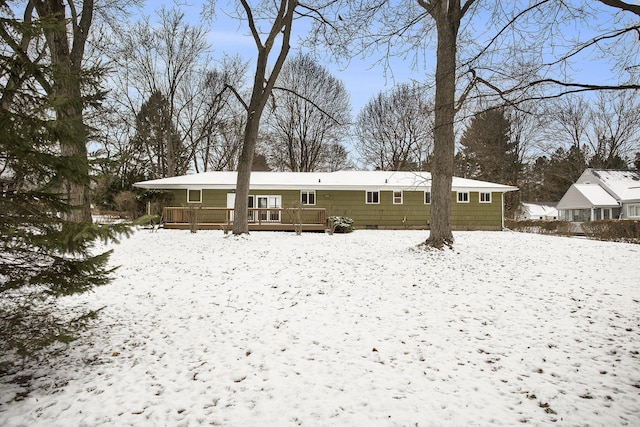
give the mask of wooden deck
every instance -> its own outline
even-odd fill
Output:
[[[248,225],[250,231],[295,231],[299,229],[303,231],[324,231],[326,227],[326,210],[322,208],[249,208],[248,213],[249,220]],[[197,229],[217,229],[230,230],[233,224],[233,208],[197,207],[165,207],[163,213],[163,224],[165,229],[189,229],[193,227]]]

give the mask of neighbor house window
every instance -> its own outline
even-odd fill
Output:
[[[201,203],[202,201],[202,191],[201,189],[197,190],[193,190],[189,189],[188,191],[187,189],[187,202],[190,203]]]
[[[366,203],[369,204],[379,204],[380,202],[380,192],[378,191],[366,191]]]
[[[316,203],[316,195],[315,191],[301,191],[301,201],[302,205],[315,205]]]
[[[469,192],[457,192],[457,202],[460,203],[469,203]]]
[[[491,193],[489,192],[480,192],[479,195],[479,199],[480,203],[491,203]]]
[[[567,210],[566,220],[573,222],[587,222],[591,220],[591,209],[574,209],[572,210]]]
[[[640,217],[640,204],[633,204],[628,206],[628,216],[631,218]]]
[[[402,204],[403,202],[403,192],[401,191],[393,191],[393,204]]]
[[[424,203],[427,204],[431,204],[431,192],[429,191],[425,191],[424,194]]]

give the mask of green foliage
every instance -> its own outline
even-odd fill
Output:
[[[132,225],[137,226],[145,227],[146,226],[154,226],[160,223],[161,219],[161,215],[145,215],[136,219],[132,222]]]
[[[498,108],[485,110],[472,118],[469,125],[464,132],[460,141],[461,149],[456,158],[456,168],[459,176],[505,184],[515,185],[522,166],[518,157],[518,147],[517,142],[513,141],[511,135],[511,123],[504,110]]]
[[[44,348],[50,349],[53,344],[58,343],[65,344],[74,341],[79,331],[88,326],[89,322],[93,321],[101,310],[94,310],[80,314],[76,313],[65,313],[55,309],[56,297],[35,299],[24,296],[20,302],[16,301],[12,304],[3,303],[0,312],[0,323],[3,329],[1,335],[3,340],[0,344],[0,350],[5,356],[14,353],[23,358],[50,357],[50,350],[44,355],[39,351]],[[11,371],[13,363],[9,360],[0,361],[0,375],[5,371]]]
[[[337,233],[349,233],[355,230],[354,223],[353,219],[348,217],[340,216],[331,216],[327,218],[327,224],[330,234]]]
[[[0,350],[4,353],[14,348],[25,355],[55,341],[68,341],[74,328],[68,319],[57,316],[55,300],[59,297],[84,292],[94,287],[108,283],[114,269],[108,266],[110,251],[100,253],[95,246],[96,242],[116,241],[121,234],[129,232],[129,228],[122,225],[105,227],[87,222],[72,222],[64,219],[73,209],[60,194],[65,182],[75,179],[83,159],[78,156],[63,156],[59,154],[58,141],[74,130],[60,119],[51,120],[46,113],[46,102],[34,94],[32,108],[13,111],[5,109],[0,110],[0,152],[3,163],[2,174],[3,189],[0,195],[0,328]]]
[[[181,175],[187,172],[189,164],[189,157],[186,152],[187,148],[183,145],[181,135],[172,120],[169,101],[165,95],[159,91],[155,91],[143,104],[136,118],[136,134],[132,141],[135,152],[134,156],[138,158],[144,175],[151,179]]]
[[[634,220],[601,220],[599,221],[595,221],[582,223],[582,228],[586,236],[593,239],[611,241],[617,241],[640,244],[640,221]]]
[[[588,154],[587,147],[580,147],[573,145],[567,150],[560,148],[556,149],[549,158],[542,156],[536,159],[534,163],[528,166],[526,172],[527,180],[520,185],[523,200],[543,202],[554,201],[560,200],[569,188],[580,176],[588,166],[587,160]]]

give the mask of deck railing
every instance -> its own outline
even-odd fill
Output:
[[[326,225],[326,210],[322,208],[248,208],[248,221],[251,228],[252,224],[258,228],[273,225],[289,226],[293,230],[295,225],[322,227]],[[233,222],[233,208],[199,207],[165,207],[163,214],[163,223],[176,226],[194,224],[201,226],[230,226]]]

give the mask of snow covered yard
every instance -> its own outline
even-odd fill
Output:
[[[305,234],[256,232],[245,238],[224,237],[219,231],[158,231],[140,231],[116,246],[111,263],[121,266],[111,284],[88,294],[61,299],[63,307],[104,308],[97,323],[61,355],[20,374],[34,376],[28,395],[15,378],[0,378],[0,426],[184,426],[209,425],[240,426],[350,426],[571,425],[640,425],[640,246],[636,245],[506,232],[458,232],[454,250],[424,252],[415,248],[428,234],[420,231],[359,231],[345,235]]]

